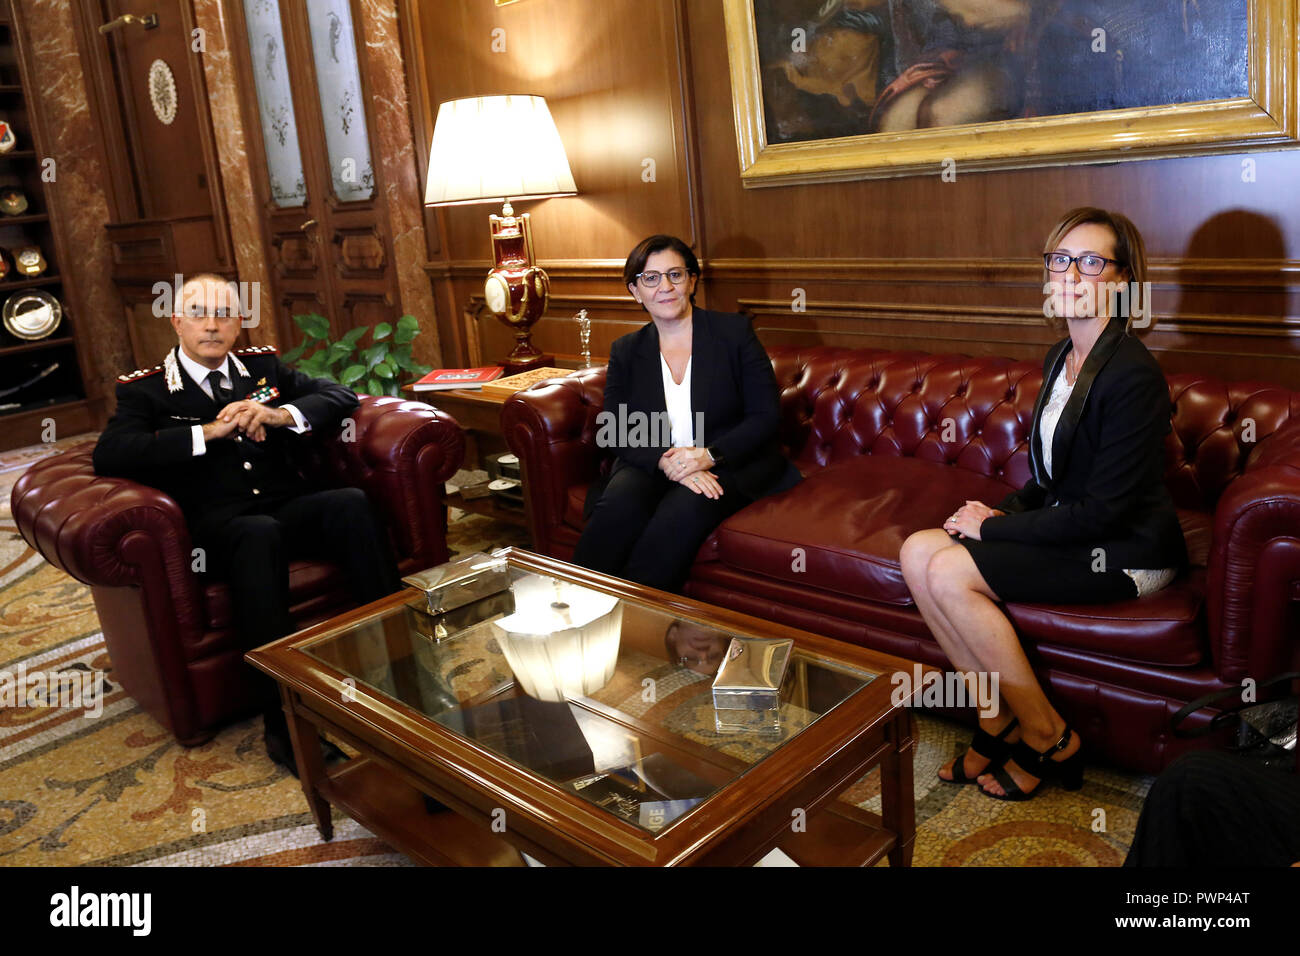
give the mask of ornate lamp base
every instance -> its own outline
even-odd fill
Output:
[[[553,355],[547,354],[540,354],[536,357],[521,361],[514,361],[508,358],[502,361],[503,369],[503,376],[508,376],[532,370],[536,368],[555,367],[555,359]]]
[[[530,341],[530,329],[545,313],[549,298],[549,277],[534,261],[529,214],[515,216],[507,200],[502,216],[490,216],[490,226],[495,264],[487,278],[485,286],[486,305],[516,336],[516,347],[501,363],[507,376],[554,365],[554,356],[541,353]]]

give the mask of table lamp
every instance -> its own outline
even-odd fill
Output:
[[[527,95],[500,95],[456,99],[440,104],[433,135],[424,204],[432,206],[503,202],[502,214],[489,216],[494,263],[485,283],[485,304],[516,335],[516,347],[502,363],[508,375],[555,364],[553,356],[545,355],[532,344],[529,330],[546,312],[549,296],[549,277],[535,264],[529,214],[515,215],[510,200],[536,199],[577,194],[576,187],[559,134],[543,97]]]
[[[540,575],[526,575],[511,585],[516,612],[492,623],[495,637],[521,689],[534,699],[556,702],[594,694],[611,681],[618,661],[623,607],[617,597]]]

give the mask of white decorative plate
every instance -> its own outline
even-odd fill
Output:
[[[149,67],[148,83],[150,99],[156,117],[165,125],[170,125],[174,122],[177,112],[177,92],[173,72],[166,62],[156,58]]]
[[[42,290],[31,290],[11,295],[5,302],[2,310],[4,327],[17,338],[34,341],[47,337],[56,329],[62,316],[62,308],[57,299]]]

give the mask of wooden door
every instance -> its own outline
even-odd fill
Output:
[[[361,7],[359,0],[231,0],[228,6],[249,131],[250,159],[266,241],[276,313],[277,342],[286,350],[303,338],[291,316],[314,311],[329,318],[334,337],[354,327],[394,321],[400,316],[400,298],[379,165],[371,147],[373,123],[364,43],[360,41]]]
[[[112,279],[126,307],[127,328],[137,364],[153,366],[175,342],[175,336],[165,316],[156,316],[154,283],[201,270],[233,275],[234,258],[216,146],[201,53],[192,42],[196,26],[190,0],[84,0],[74,6],[74,21],[87,79],[88,104],[102,138],[110,219],[106,227],[112,262]]]

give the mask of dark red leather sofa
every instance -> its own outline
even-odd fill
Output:
[[[38,462],[17,481],[11,495],[12,511],[23,538],[47,560],[91,588],[113,668],[112,675],[139,704],[187,746],[208,741],[221,726],[258,710],[247,681],[251,672],[232,624],[228,586],[191,570],[191,538],[178,504],[162,492],[129,480],[95,476],[91,460],[92,441]],[[362,396],[351,441],[340,434],[316,439],[304,454],[303,472],[321,476],[328,485],[362,487],[388,523],[403,575],[447,561],[443,483],[461,466],[465,450],[463,431],[452,417],[420,402]],[[347,585],[335,565],[297,560],[290,565],[291,614],[299,628],[318,623],[354,606]]]
[[[901,543],[912,531],[936,526],[967,498],[995,503],[1028,478],[1027,438],[1042,365],[991,358],[817,347],[772,349],[770,355],[781,391],[784,448],[806,477],[796,489],[755,503],[726,521],[700,551],[686,587],[692,597],[932,665],[948,665],[911,601],[897,561]],[[1105,606],[1007,606],[1049,695],[1083,735],[1093,754],[1125,767],[1156,773],[1185,748],[1207,744],[1173,737],[1170,718],[1182,705],[1209,691],[1297,668],[1300,663],[1300,393],[1266,385],[1169,376],[1173,429],[1167,440],[1167,480],[1182,520],[1194,566],[1167,589],[1146,598]],[[523,463],[530,528],[538,551],[568,559],[580,534],[586,490],[606,459],[593,440],[603,397],[603,367],[533,386],[505,403],[502,420],[507,442]]]

